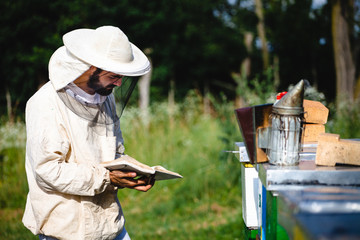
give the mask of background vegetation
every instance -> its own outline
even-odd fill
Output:
[[[26,135],[23,119],[24,108],[27,100],[47,79],[47,64],[52,52],[62,45],[61,36],[72,29],[85,27],[94,28],[106,24],[119,26],[137,46],[146,51],[153,64],[150,89],[150,104],[147,108],[149,117],[144,118],[143,109],[137,108],[139,93],[137,89],[121,119],[127,153],[150,165],[160,164],[183,175],[185,179],[159,182],[147,194],[124,189],[119,194],[127,219],[127,228],[133,239],[244,239],[244,231],[241,210],[240,166],[234,155],[222,151],[234,149],[234,142],[242,141],[233,111],[238,107],[273,102],[277,92],[286,90],[301,79],[308,79],[311,85],[306,91],[306,98],[321,101],[330,109],[329,121],[326,125],[326,131],[340,134],[342,138],[360,138],[360,104],[356,89],[360,89],[359,79],[352,86],[354,97],[335,102],[338,98],[335,56],[333,49],[332,13],[340,0],[319,1],[303,0],[284,1],[272,0],[217,0],[197,1],[189,0],[127,1],[64,0],[60,1],[26,0],[1,0],[0,5],[0,43],[2,54],[0,65],[3,86],[0,90],[0,239],[36,239],[21,223],[27,190],[24,160]],[[354,78],[359,77],[359,0],[342,1],[349,31],[347,36],[351,46],[352,59],[355,67]],[[261,25],[266,35],[261,35]]]
[[[327,100],[331,102],[342,93],[351,103],[360,91],[359,70],[359,56],[360,43],[359,38],[360,4],[359,0],[233,0],[209,0],[205,1],[179,0],[136,1],[124,0],[120,1],[72,0],[55,1],[33,0],[1,0],[0,5],[0,46],[2,50],[2,56],[0,60],[0,70],[3,86],[0,90],[0,115],[7,114],[14,118],[23,113],[26,101],[41,85],[48,81],[47,68],[48,61],[53,52],[62,45],[62,37],[66,32],[79,28],[94,28],[104,25],[114,25],[120,27],[128,36],[130,40],[147,53],[153,64],[150,89],[152,102],[167,100],[168,94],[173,93],[175,101],[182,101],[190,89],[196,89],[203,97],[210,93],[217,98],[224,93],[230,101],[242,96],[237,89],[241,88],[243,80],[258,78],[260,82],[270,77],[276,91],[281,91],[303,79],[307,79],[314,88],[325,94]],[[344,32],[336,32],[337,23],[343,23],[340,27]],[[342,61],[346,64],[339,67],[336,60]],[[336,16],[339,7],[341,14]],[[343,51],[335,50],[339,46]],[[240,80],[233,76],[241,76]],[[342,77],[336,77],[342,72]],[[344,83],[347,88],[343,90]]]

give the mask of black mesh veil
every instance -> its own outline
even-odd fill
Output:
[[[122,83],[120,87],[116,87],[113,91],[113,93],[117,107],[117,111],[120,118],[129,100],[132,93],[135,88],[138,81],[139,77],[129,77],[125,76],[122,80]]]
[[[80,117],[89,121],[94,124],[103,124],[108,125],[113,124],[117,122],[121,116],[125,107],[128,102],[131,95],[137,83],[138,78],[134,77],[123,77],[122,80],[121,86],[115,87],[110,95],[106,96],[105,101],[96,104],[79,101],[75,96],[71,94],[64,88],[58,91],[58,94],[60,98],[69,109],[74,113]]]

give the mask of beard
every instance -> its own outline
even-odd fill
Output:
[[[116,87],[116,85],[111,84],[107,86],[102,86],[99,79],[99,75],[102,70],[101,69],[97,69],[89,78],[88,85],[88,87],[92,88],[95,92],[99,94],[99,95],[106,96],[110,95],[112,92],[114,87]]]
[[[113,89],[115,86],[116,85],[111,85],[111,87],[105,88],[100,88],[95,91],[95,92],[99,94],[99,95],[106,96],[110,95],[112,93]]]

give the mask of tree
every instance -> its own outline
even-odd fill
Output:
[[[286,90],[289,85],[297,83],[301,79],[307,79],[315,87],[320,91],[325,93],[330,101],[335,95],[335,77],[332,48],[331,26],[330,15],[326,4],[324,7],[314,9],[311,0],[281,1],[274,1],[267,1],[264,5],[265,17],[269,42],[272,56],[276,56],[278,59],[280,84],[278,88],[279,91]]]
[[[255,0],[256,12],[256,14],[258,18],[257,29],[259,37],[261,41],[261,46],[263,62],[263,67],[265,71],[269,66],[269,53],[267,43],[268,45],[267,41],[265,27],[265,23],[263,9],[262,0]]]
[[[351,19],[353,8],[353,0],[333,0],[332,5],[332,28],[333,44],[334,54],[336,73],[336,93],[338,101],[345,100],[349,100],[351,103],[354,99],[355,75],[355,67],[354,58],[352,54],[352,48],[350,43],[350,39],[351,31],[349,19]]]
[[[140,77],[138,82],[139,94],[139,106],[141,113],[143,122],[147,125],[149,122],[149,114],[150,94],[150,86],[152,74],[152,68],[148,73]],[[151,49],[146,49],[144,53],[148,55],[151,53]],[[150,57],[149,60],[152,67],[151,61]]]
[[[228,2],[224,0],[200,1],[186,0],[182,1],[168,0],[149,1],[143,0],[133,1],[125,0],[117,2],[118,8],[125,9],[121,17],[121,21],[129,23],[126,30],[132,34],[135,43],[143,43],[142,47],[151,48],[152,52],[151,56],[154,68],[151,89],[153,93],[152,98],[161,95],[163,100],[165,96],[174,96],[178,100],[183,98],[187,93],[189,89],[198,88],[200,92],[204,92],[208,84],[211,92],[217,94],[220,86],[221,91],[226,91],[224,84],[232,81],[230,75],[231,69],[238,69],[241,42],[239,42],[235,30],[225,25],[216,15],[217,10]],[[171,91],[173,86],[176,92]]]

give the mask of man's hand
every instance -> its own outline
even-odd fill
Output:
[[[112,170],[114,171],[110,171],[110,179],[112,184],[119,187],[124,187],[137,190],[140,191],[147,192],[155,183],[155,181],[153,177],[141,177],[138,179],[133,179],[137,176],[137,172],[125,172],[118,170]]]

